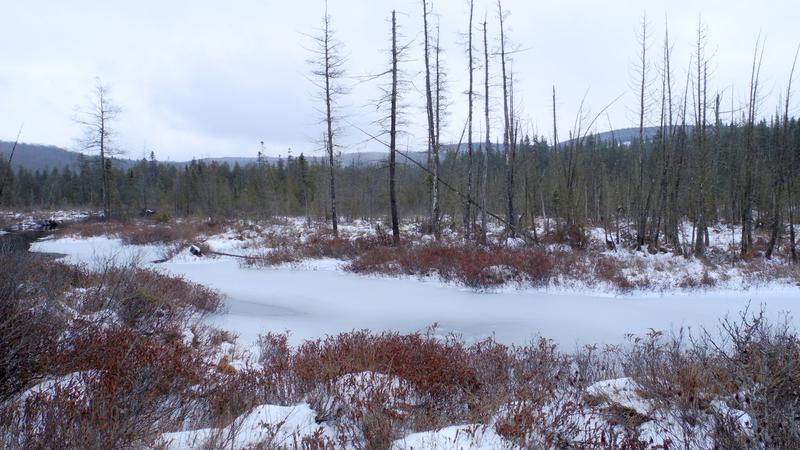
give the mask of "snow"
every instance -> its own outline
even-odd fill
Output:
[[[449,449],[472,450],[491,450],[510,449],[514,447],[495,432],[492,428],[484,425],[477,424],[475,425],[461,425],[445,427],[439,430],[414,433],[394,442],[391,448],[393,450],[442,450]]]
[[[284,445],[289,446],[299,441],[304,437],[312,436],[321,428],[324,434],[330,432],[315,422],[316,413],[305,403],[291,406],[261,405],[236,419],[229,426],[222,428],[208,428],[196,430],[167,433],[161,436],[168,449],[175,449],[231,448],[235,449],[250,448],[260,444],[272,448]]]
[[[511,287],[494,292],[478,292],[429,278],[424,279],[358,275],[340,270],[341,261],[326,259],[264,269],[242,268],[238,259],[229,257],[195,258],[185,250],[168,262],[150,266],[217,289],[224,295],[225,312],[208,318],[209,323],[238,334],[244,346],[252,345],[260,333],[290,331],[290,343],[297,344],[305,340],[361,329],[397,331],[403,333],[423,331],[433,324],[438,324],[437,333],[458,333],[468,340],[476,340],[490,336],[505,344],[523,344],[538,336],[548,337],[567,348],[590,343],[613,344],[625,343],[627,333],[642,335],[651,329],[670,331],[682,327],[714,329],[725,315],[735,316],[749,305],[755,308],[764,304],[767,315],[774,318],[788,311],[793,326],[800,326],[799,288],[786,284],[770,284],[750,289],[722,289],[660,292],[636,291],[626,295],[615,295],[613,291],[586,289],[519,289]],[[81,239],[66,237],[35,242],[31,250],[66,254],[68,261],[93,266],[112,257],[124,259],[137,258],[146,263],[158,259],[165,249],[161,246],[129,246],[114,238],[100,237]],[[212,248],[233,248],[236,243],[232,238],[216,236]],[[656,262],[669,256],[651,255],[646,259]]]
[[[629,378],[617,378],[619,379],[604,380],[596,383],[590,386],[586,389],[586,393],[591,396],[599,397],[610,403],[614,403],[624,407],[635,411],[643,416],[648,416],[652,411],[653,407],[649,402],[641,398],[637,393],[637,386],[635,382]]]
[[[716,447],[712,438],[714,423],[713,412],[726,417],[734,418],[740,429],[749,432],[751,419],[745,412],[731,408],[718,398],[710,401],[710,410],[698,410],[694,412],[695,421],[688,421],[682,417],[679,411],[657,408],[654,402],[641,397],[637,383],[628,377],[597,382],[586,389],[586,394],[602,401],[605,406],[616,405],[636,412],[646,420],[638,427],[640,441],[651,443],[649,448],[664,448],[668,445],[695,450],[699,450]],[[583,419],[587,421],[602,417],[602,413],[598,416],[595,411],[586,415]]]
[[[99,214],[86,211],[61,210],[57,211],[45,211],[33,213],[29,213],[14,211],[0,211],[0,223],[4,222],[11,224],[7,229],[17,231],[38,229],[43,220],[52,220],[59,223],[84,220]],[[4,233],[0,231],[0,236]]]
[[[18,395],[14,400],[22,405],[29,397],[44,396],[47,398],[54,398],[60,391],[72,391],[85,392],[87,385],[98,380],[101,372],[92,370],[93,371],[74,372],[61,376],[46,379]]]
[[[165,249],[165,246],[147,245],[138,246],[126,245],[120,239],[101,236],[87,238],[63,237],[58,239],[46,238],[31,244],[31,251],[38,252],[56,253],[65,255],[65,262],[78,265],[85,265],[91,269],[100,269],[112,261],[120,264],[135,263],[148,263],[160,259]]]

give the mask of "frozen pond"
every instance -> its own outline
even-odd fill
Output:
[[[331,260],[312,261],[299,268],[244,269],[232,258],[199,259],[180,256],[171,261],[153,266],[219,290],[225,295],[226,312],[208,319],[214,324],[237,333],[245,343],[254,341],[260,333],[289,331],[293,343],[330,334],[361,329],[407,332],[421,331],[438,322],[438,334],[456,332],[471,340],[493,335],[502,343],[524,343],[538,335],[551,338],[567,349],[579,344],[624,342],[628,333],[643,334],[652,329],[667,331],[681,326],[714,328],[726,314],[735,315],[750,303],[754,309],[763,303],[769,316],[776,317],[787,311],[794,325],[800,325],[800,288],[781,285],[743,291],[703,291],[660,294],[644,293],[616,296],[606,293],[507,289],[501,292],[477,292],[436,281],[361,276],[337,269],[338,262]],[[66,254],[70,261],[91,264],[111,256],[124,260],[135,255],[145,262],[160,258],[160,249],[154,246],[134,247],[122,245],[118,240],[102,238],[80,239],[43,240],[34,244],[31,250]]]

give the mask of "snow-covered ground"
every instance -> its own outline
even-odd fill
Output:
[[[746,290],[728,289],[663,292],[636,291],[619,296],[607,291],[597,292],[586,289],[519,289],[511,287],[495,292],[479,292],[429,279],[374,277],[341,271],[338,260],[314,260],[299,265],[260,269],[242,268],[236,258],[222,257],[196,259],[184,251],[163,264],[150,263],[168,253],[163,246],[129,246],[118,239],[99,237],[85,239],[68,237],[35,242],[31,250],[65,254],[70,262],[97,265],[113,257],[122,262],[135,257],[143,263],[219,290],[225,295],[226,311],[209,319],[213,324],[238,334],[245,345],[254,342],[258,335],[270,331],[289,331],[292,343],[347,331],[362,329],[408,332],[423,331],[436,322],[439,333],[457,332],[468,340],[491,336],[503,343],[526,343],[535,336],[550,337],[567,350],[575,345],[595,343],[615,344],[624,342],[628,333],[643,334],[652,329],[668,331],[682,326],[714,328],[726,314],[735,315],[749,304],[755,309],[764,304],[768,316],[776,317],[786,312],[795,326],[800,325],[800,288],[787,284],[770,284]],[[208,239],[212,248],[225,251],[240,245],[227,234]]]
[[[51,220],[59,223],[80,221],[85,220],[94,215],[99,214],[87,211],[65,210],[59,210],[57,211],[27,212],[9,211],[0,211],[0,228],[7,227],[11,230],[17,231],[24,230],[34,230],[38,228],[43,220]]]

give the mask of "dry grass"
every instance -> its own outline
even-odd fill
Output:
[[[126,243],[132,245],[189,243],[198,241],[201,236],[219,233],[225,229],[220,222],[187,220],[179,221],[169,221],[165,222],[152,220],[141,219],[136,221],[86,221],[72,224],[58,231],[58,235],[76,235],[84,237],[103,236],[117,236]]]

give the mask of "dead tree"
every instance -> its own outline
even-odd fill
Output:
[[[422,0],[423,7],[424,43],[425,80],[426,102],[426,107],[428,126],[428,156],[431,170],[433,174],[431,182],[431,202],[430,225],[431,231],[438,240],[440,236],[439,215],[440,215],[438,174],[439,170],[438,151],[438,145],[436,133],[433,93],[431,78],[430,49],[428,18],[429,11],[427,0]]]
[[[468,90],[467,94],[468,98],[467,142],[467,162],[466,179],[467,187],[466,192],[467,200],[464,205],[464,228],[465,238],[469,239],[471,232],[471,226],[472,220],[470,199],[472,198],[473,144],[473,74],[474,70],[473,49],[473,23],[474,1],[470,0],[469,24],[468,29]]]
[[[509,108],[509,99],[508,82],[506,70],[506,58],[504,20],[505,13],[502,8],[501,0],[498,0],[497,4],[498,8],[500,32],[500,48],[501,70],[503,94],[504,130],[503,141],[504,151],[506,154],[506,191],[507,205],[506,212],[507,232],[510,237],[515,237],[515,217],[513,205],[513,166],[512,155],[510,151],[511,131],[512,126]]]
[[[653,233],[653,244],[657,249],[659,245],[659,235],[663,223],[664,235],[668,240],[677,233],[677,226],[671,218],[675,213],[668,210],[667,205],[668,184],[672,173],[673,159],[673,153],[672,148],[674,135],[673,116],[673,109],[671,59],[671,47],[668,24],[665,26],[661,73],[662,88],[661,93],[660,145],[662,152],[662,168],[659,186],[657,223]]]
[[[755,123],[757,111],[759,82],[761,64],[764,48],[760,38],[757,41],[754,53],[751,71],[751,76],[749,88],[747,120],[745,127],[745,140],[746,140],[743,189],[742,196],[742,208],[741,212],[742,232],[740,247],[742,256],[746,256],[750,251],[752,244],[752,196],[754,172],[753,168],[756,150],[755,135]]]
[[[708,106],[707,95],[708,73],[708,63],[705,53],[706,38],[704,26],[699,22],[697,30],[695,80],[693,95],[695,99],[695,126],[693,134],[695,142],[694,172],[695,200],[695,227],[697,231],[695,235],[694,250],[695,254],[700,256],[704,254],[706,245],[707,225],[709,213],[707,205],[707,198],[708,152],[708,146],[706,141],[707,129],[707,110]]]
[[[323,27],[319,30],[317,35],[312,37],[315,46],[310,51],[315,55],[311,61],[313,66],[312,73],[313,77],[312,81],[319,90],[318,98],[324,103],[324,113],[325,135],[324,142],[329,168],[329,185],[331,221],[334,235],[338,237],[338,222],[335,175],[336,168],[335,147],[335,139],[337,135],[337,99],[347,92],[340,82],[345,75],[343,67],[345,60],[342,54],[342,43],[335,38],[327,8],[327,1],[325,13],[323,20]]]
[[[781,225],[781,200],[780,196],[783,190],[787,179],[792,177],[791,173],[787,176],[786,172],[789,152],[791,152],[790,145],[790,131],[789,110],[792,84],[800,47],[799,46],[795,54],[789,77],[785,98],[785,102],[781,126],[781,139],[779,145],[779,156],[776,162],[776,181],[773,191],[773,220],[770,239],[765,256],[767,259],[771,259],[778,237]],[[794,229],[792,210],[792,206],[790,203],[789,212],[790,250],[792,261],[796,263],[796,257]]]
[[[509,128],[509,144],[506,150],[506,187],[507,209],[507,219],[509,226],[509,237],[516,238],[516,230],[519,224],[518,223],[514,207],[515,183],[516,156],[518,145],[518,136],[519,124],[515,114],[514,103],[513,69],[509,69],[509,117],[510,121]]]
[[[441,213],[440,184],[439,180],[440,172],[441,130],[446,113],[445,109],[447,100],[445,96],[446,73],[441,58],[443,53],[443,49],[440,45],[440,28],[437,22],[436,33],[436,41],[434,47],[434,96],[435,144],[433,148],[432,160],[433,166],[433,198],[435,198],[435,204],[433,208],[436,226],[433,230],[436,239],[441,238]]]
[[[794,222],[794,211],[795,205],[793,197],[795,193],[793,186],[794,176],[790,176],[787,189],[789,193],[789,201],[788,210],[790,247],[791,259],[793,263],[797,263],[798,259],[797,255]],[[784,141],[787,146],[792,145],[789,123],[788,111],[791,94],[791,85],[796,64],[800,50],[800,46],[798,46],[795,56],[788,87],[787,88],[786,103],[784,119]],[[797,173],[796,168],[796,152],[792,152],[790,167],[793,174]]]
[[[648,76],[647,46],[648,47],[647,21],[646,17],[642,17],[641,33],[639,37],[641,47],[637,69],[639,77],[638,83],[639,105],[639,134],[638,139],[639,161],[638,160],[639,170],[637,187],[638,205],[637,236],[636,249],[640,250],[644,244],[647,223],[652,195],[652,189],[653,183],[650,183],[646,193],[644,185],[645,179],[646,162],[645,135],[644,131],[647,112],[646,92],[649,83]]]
[[[491,148],[490,131],[489,89],[489,59],[487,29],[487,23],[484,19],[483,26],[484,64],[484,104],[485,126],[485,140],[483,152],[483,167],[481,187],[481,243],[485,245],[487,241],[487,216],[486,212],[488,205],[488,187],[489,153]]]
[[[389,180],[390,210],[393,244],[398,245],[400,241],[399,222],[397,207],[397,200],[395,184],[395,173],[397,136],[398,88],[398,68],[399,52],[397,44],[397,35],[396,12],[392,10],[392,49],[391,53],[392,61],[391,76],[392,80],[391,84],[390,103],[390,125],[389,134],[390,138],[389,147],[390,151],[389,166]]]
[[[115,151],[113,147],[113,138],[115,134],[112,125],[121,111],[119,107],[112,102],[108,85],[103,84],[101,80],[97,78],[91,102],[86,108],[79,111],[74,120],[84,128],[84,137],[79,140],[80,150],[98,152],[100,161],[102,186],[101,193],[104,220],[108,220],[111,216],[110,185],[110,158]]]

